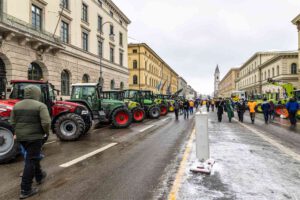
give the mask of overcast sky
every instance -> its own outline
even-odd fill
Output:
[[[130,19],[132,22],[129,27],[129,37],[136,39],[134,42],[145,42],[181,76],[197,91],[203,94],[211,94],[213,91],[213,85],[214,81],[213,76],[216,65],[219,65],[222,77],[227,73],[230,68],[239,66],[249,58],[257,51],[274,50],[297,50],[297,29],[290,21],[300,13],[300,0],[113,0]]]

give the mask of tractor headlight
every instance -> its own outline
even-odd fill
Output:
[[[89,113],[89,111],[87,110],[83,110],[82,112],[81,110],[81,115],[88,115]]]

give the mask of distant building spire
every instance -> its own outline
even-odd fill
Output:
[[[214,79],[214,97],[218,97],[218,93],[220,80],[220,73],[219,66],[217,65],[215,70]]]

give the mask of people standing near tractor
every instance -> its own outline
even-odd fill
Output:
[[[240,100],[237,104],[237,110],[239,121],[243,123],[244,115],[244,114],[246,110],[246,105],[244,99]]]
[[[209,98],[206,102],[207,112],[211,111],[210,110],[210,102]]]
[[[190,99],[189,104],[190,115],[192,115],[194,110],[194,102],[195,101],[191,100]]]
[[[181,116],[184,112],[184,106],[183,108],[184,101],[182,100],[179,101],[179,106],[180,112],[179,112]]]
[[[32,188],[33,179],[34,177],[38,185],[44,181],[46,177],[46,173],[41,169],[40,160],[41,150],[43,142],[44,135],[49,135],[51,120],[47,106],[39,101],[41,97],[41,91],[38,87],[31,85],[24,88],[24,99],[15,105],[11,113],[10,121],[15,131],[16,139],[22,146],[26,150],[25,163],[22,179],[21,186],[21,190],[20,199],[24,199],[37,194],[38,190],[36,188]]]
[[[232,119],[234,116],[233,108],[231,103],[230,100],[226,100],[225,107],[225,112],[227,112],[227,114],[230,124],[232,120]]]
[[[270,106],[269,115],[269,120],[274,120],[275,118],[275,105],[273,101],[271,101],[269,102]]]
[[[252,124],[256,123],[255,122],[255,113],[256,113],[255,109],[257,105],[258,104],[251,99],[248,103],[249,113],[250,111],[250,116]]]
[[[218,121],[221,122],[222,122],[222,116],[224,112],[224,104],[222,100],[219,100],[216,105],[217,107],[217,111]]]
[[[211,101],[211,106],[212,112],[214,112],[215,106],[215,102],[213,98]]]
[[[176,120],[178,120],[179,112],[180,107],[179,104],[178,100],[175,100],[174,103],[174,111]]]
[[[297,121],[296,114],[299,109],[299,103],[294,99],[296,98],[291,98],[287,104],[286,105],[287,110],[288,110],[290,122],[292,127],[296,127],[297,123]]]
[[[268,124],[269,119],[270,105],[266,98],[264,98],[264,101],[261,106],[262,107],[265,123],[266,124]]]
[[[188,119],[189,117],[189,106],[190,108],[189,101],[187,100],[185,100],[184,104],[183,102],[184,115],[184,119]]]

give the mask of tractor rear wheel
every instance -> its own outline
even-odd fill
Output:
[[[163,104],[163,105],[160,106],[160,115],[163,116],[167,115],[168,113],[168,106]]]
[[[133,121],[137,123],[142,122],[145,118],[145,111],[141,108],[137,107],[132,109]]]
[[[55,132],[56,134],[59,139],[63,141],[72,141],[76,140],[84,133],[85,129],[85,125],[84,120],[78,115],[73,113],[69,113],[59,117],[55,123],[55,128],[54,126]]]
[[[125,128],[129,127],[132,122],[132,117],[131,113],[128,109],[124,108],[118,108],[113,112],[112,117],[112,125],[116,128]]]
[[[13,130],[12,126],[5,122],[0,122],[0,163],[6,163],[14,159],[18,155],[19,151],[19,143],[14,140],[13,131]]]
[[[152,106],[154,107],[150,107],[148,112],[149,118],[154,119],[158,119],[160,116],[160,108],[156,106]]]

